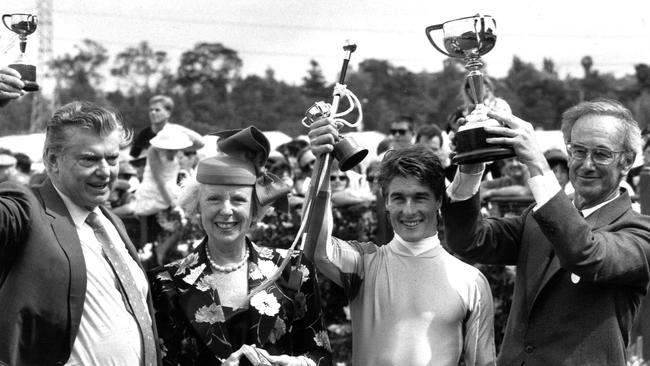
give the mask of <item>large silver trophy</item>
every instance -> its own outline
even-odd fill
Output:
[[[484,126],[498,126],[499,122],[487,116],[486,109],[483,105],[484,97],[484,77],[481,71],[483,64],[480,57],[491,51],[495,45],[497,36],[496,31],[496,22],[490,15],[477,15],[448,21],[444,23],[427,27],[426,34],[434,48],[448,57],[465,59],[467,73],[466,82],[469,86],[471,98],[476,107],[467,118],[467,123],[460,127],[455,137],[456,155],[452,158],[452,162],[458,164],[465,164],[492,161],[515,156],[514,150],[508,146],[488,144],[485,138],[501,136],[485,132]],[[434,38],[442,39],[444,46],[444,50],[436,44]]]
[[[37,29],[38,20],[36,15],[16,13],[18,14],[6,14],[2,16],[2,20],[6,28],[18,35],[20,48],[20,54],[16,61],[8,66],[18,71],[21,75],[21,79],[25,84],[23,89],[30,92],[39,90],[39,86],[36,82],[36,67],[25,61],[25,53],[27,41],[27,36],[33,33]]]

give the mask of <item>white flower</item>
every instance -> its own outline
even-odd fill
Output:
[[[260,280],[264,278],[261,272],[258,267],[255,263],[251,262],[250,264],[249,262],[249,278],[253,280]]]
[[[217,305],[213,303],[209,307],[203,306],[195,311],[195,321],[198,323],[204,322],[206,323],[213,324],[217,322],[225,322],[225,318],[222,307]]]
[[[314,338],[313,338],[317,346],[325,348],[327,351],[331,352],[331,347],[328,335],[327,336],[327,331],[323,330],[321,330],[315,334]]]
[[[211,274],[203,277],[197,282],[195,286],[198,290],[203,291],[207,291],[208,289],[215,290],[217,289],[217,285],[218,279],[215,273]]]
[[[258,254],[260,258],[271,259],[273,258],[273,252],[270,248],[262,247],[258,247]]]
[[[270,277],[275,273],[278,268],[272,261],[266,260],[261,260],[258,262],[258,266],[261,273],[265,278],[269,278]]]
[[[273,316],[277,314],[280,308],[280,305],[276,298],[271,294],[264,291],[261,291],[255,295],[251,298],[250,303],[260,314],[269,316]]]
[[[158,280],[165,281],[170,281],[172,280],[170,275],[168,271],[163,271],[159,273],[158,273],[156,277]]]
[[[201,265],[193,269],[191,269],[189,274],[183,278],[183,281],[191,285],[193,285],[201,274],[202,274],[203,270],[206,266],[205,264],[201,264]]]
[[[178,269],[174,275],[177,276],[182,274],[186,271],[185,270],[197,264],[198,262],[199,257],[198,253],[192,253],[186,257],[173,262],[167,265],[168,266],[174,266],[178,267]]]
[[[298,269],[302,274],[302,280],[301,284],[306,282],[309,278],[310,274],[310,272],[306,265],[302,264],[301,264],[299,268],[293,267],[292,266],[292,270],[294,270]]]

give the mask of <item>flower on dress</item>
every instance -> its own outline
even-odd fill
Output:
[[[266,260],[261,260],[258,262],[258,266],[261,273],[265,278],[269,278],[276,272],[278,268],[272,261]]]
[[[192,253],[186,257],[173,262],[167,265],[168,266],[174,266],[178,267],[178,269],[174,275],[177,276],[183,274],[186,270],[187,269],[197,264],[198,262],[199,257],[198,253]]]
[[[156,278],[161,281],[171,281],[172,279],[168,271],[162,271],[156,275]]]
[[[271,248],[262,247],[258,247],[258,254],[260,258],[271,259],[273,258],[273,250],[269,249]]]
[[[322,330],[315,334],[314,338],[313,338],[317,346],[325,348],[328,352],[332,351],[328,335],[327,336],[327,331],[323,330]]]
[[[279,311],[280,305],[276,298],[271,294],[265,291],[261,291],[255,295],[251,298],[250,303],[260,314],[270,316],[275,316]]]
[[[297,268],[294,266],[293,265],[292,270],[294,270],[298,269],[302,274],[302,279],[301,284],[303,284],[309,279],[310,273],[310,272],[306,265],[302,264],[301,264],[299,268]]]
[[[272,329],[270,334],[269,337],[269,341],[273,344],[277,342],[285,333],[286,335],[286,325],[284,321],[284,320],[279,317],[277,317],[275,323],[274,328]]]
[[[203,277],[197,282],[195,286],[198,290],[202,291],[206,291],[210,289],[212,290],[216,290],[217,288],[217,284],[219,280],[215,272],[214,274],[207,275]]]
[[[254,262],[250,262],[252,263],[249,263],[249,278],[252,280],[260,280],[264,278],[262,272],[260,271],[258,266]]]
[[[193,285],[201,274],[202,274],[204,269],[206,266],[205,264],[201,264],[201,265],[195,268],[190,270],[190,273],[183,278],[183,281],[191,285]]]
[[[225,322],[225,316],[222,307],[213,303],[209,306],[204,306],[200,307],[195,313],[195,321],[198,323],[206,323],[213,324],[217,322]]]

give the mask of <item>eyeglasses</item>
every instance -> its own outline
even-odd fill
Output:
[[[377,178],[378,177],[372,176],[367,176],[366,179],[369,183],[373,183]]]
[[[406,135],[406,133],[410,130],[404,129],[390,129],[390,133],[393,135]]]
[[[567,150],[568,154],[571,158],[575,160],[580,161],[584,160],[590,157],[592,161],[596,164],[601,165],[609,165],[614,161],[616,154],[624,152],[625,151],[613,151],[606,148],[594,148],[590,149],[589,147],[579,144],[571,143],[567,145]]]
[[[330,175],[330,181],[332,182],[337,180],[341,181],[345,181],[349,178],[345,175]]]

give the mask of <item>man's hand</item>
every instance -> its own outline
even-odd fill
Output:
[[[0,107],[4,106],[8,103],[13,99],[16,99],[25,94],[23,90],[24,84],[21,80],[21,75],[15,70],[6,66],[5,68],[0,69]]]
[[[338,141],[339,137],[337,125],[332,118],[323,118],[314,122],[310,127],[309,135],[312,153],[316,156],[323,154],[329,153],[333,151],[335,142]]]
[[[542,175],[547,171],[551,170],[545,158],[541,147],[535,137],[533,125],[528,122],[522,120],[516,116],[490,111],[488,116],[497,120],[507,127],[485,127],[486,132],[502,135],[505,137],[494,137],[486,139],[488,143],[509,145],[514,149],[517,156],[521,163],[526,164],[532,177],[538,175]]]

